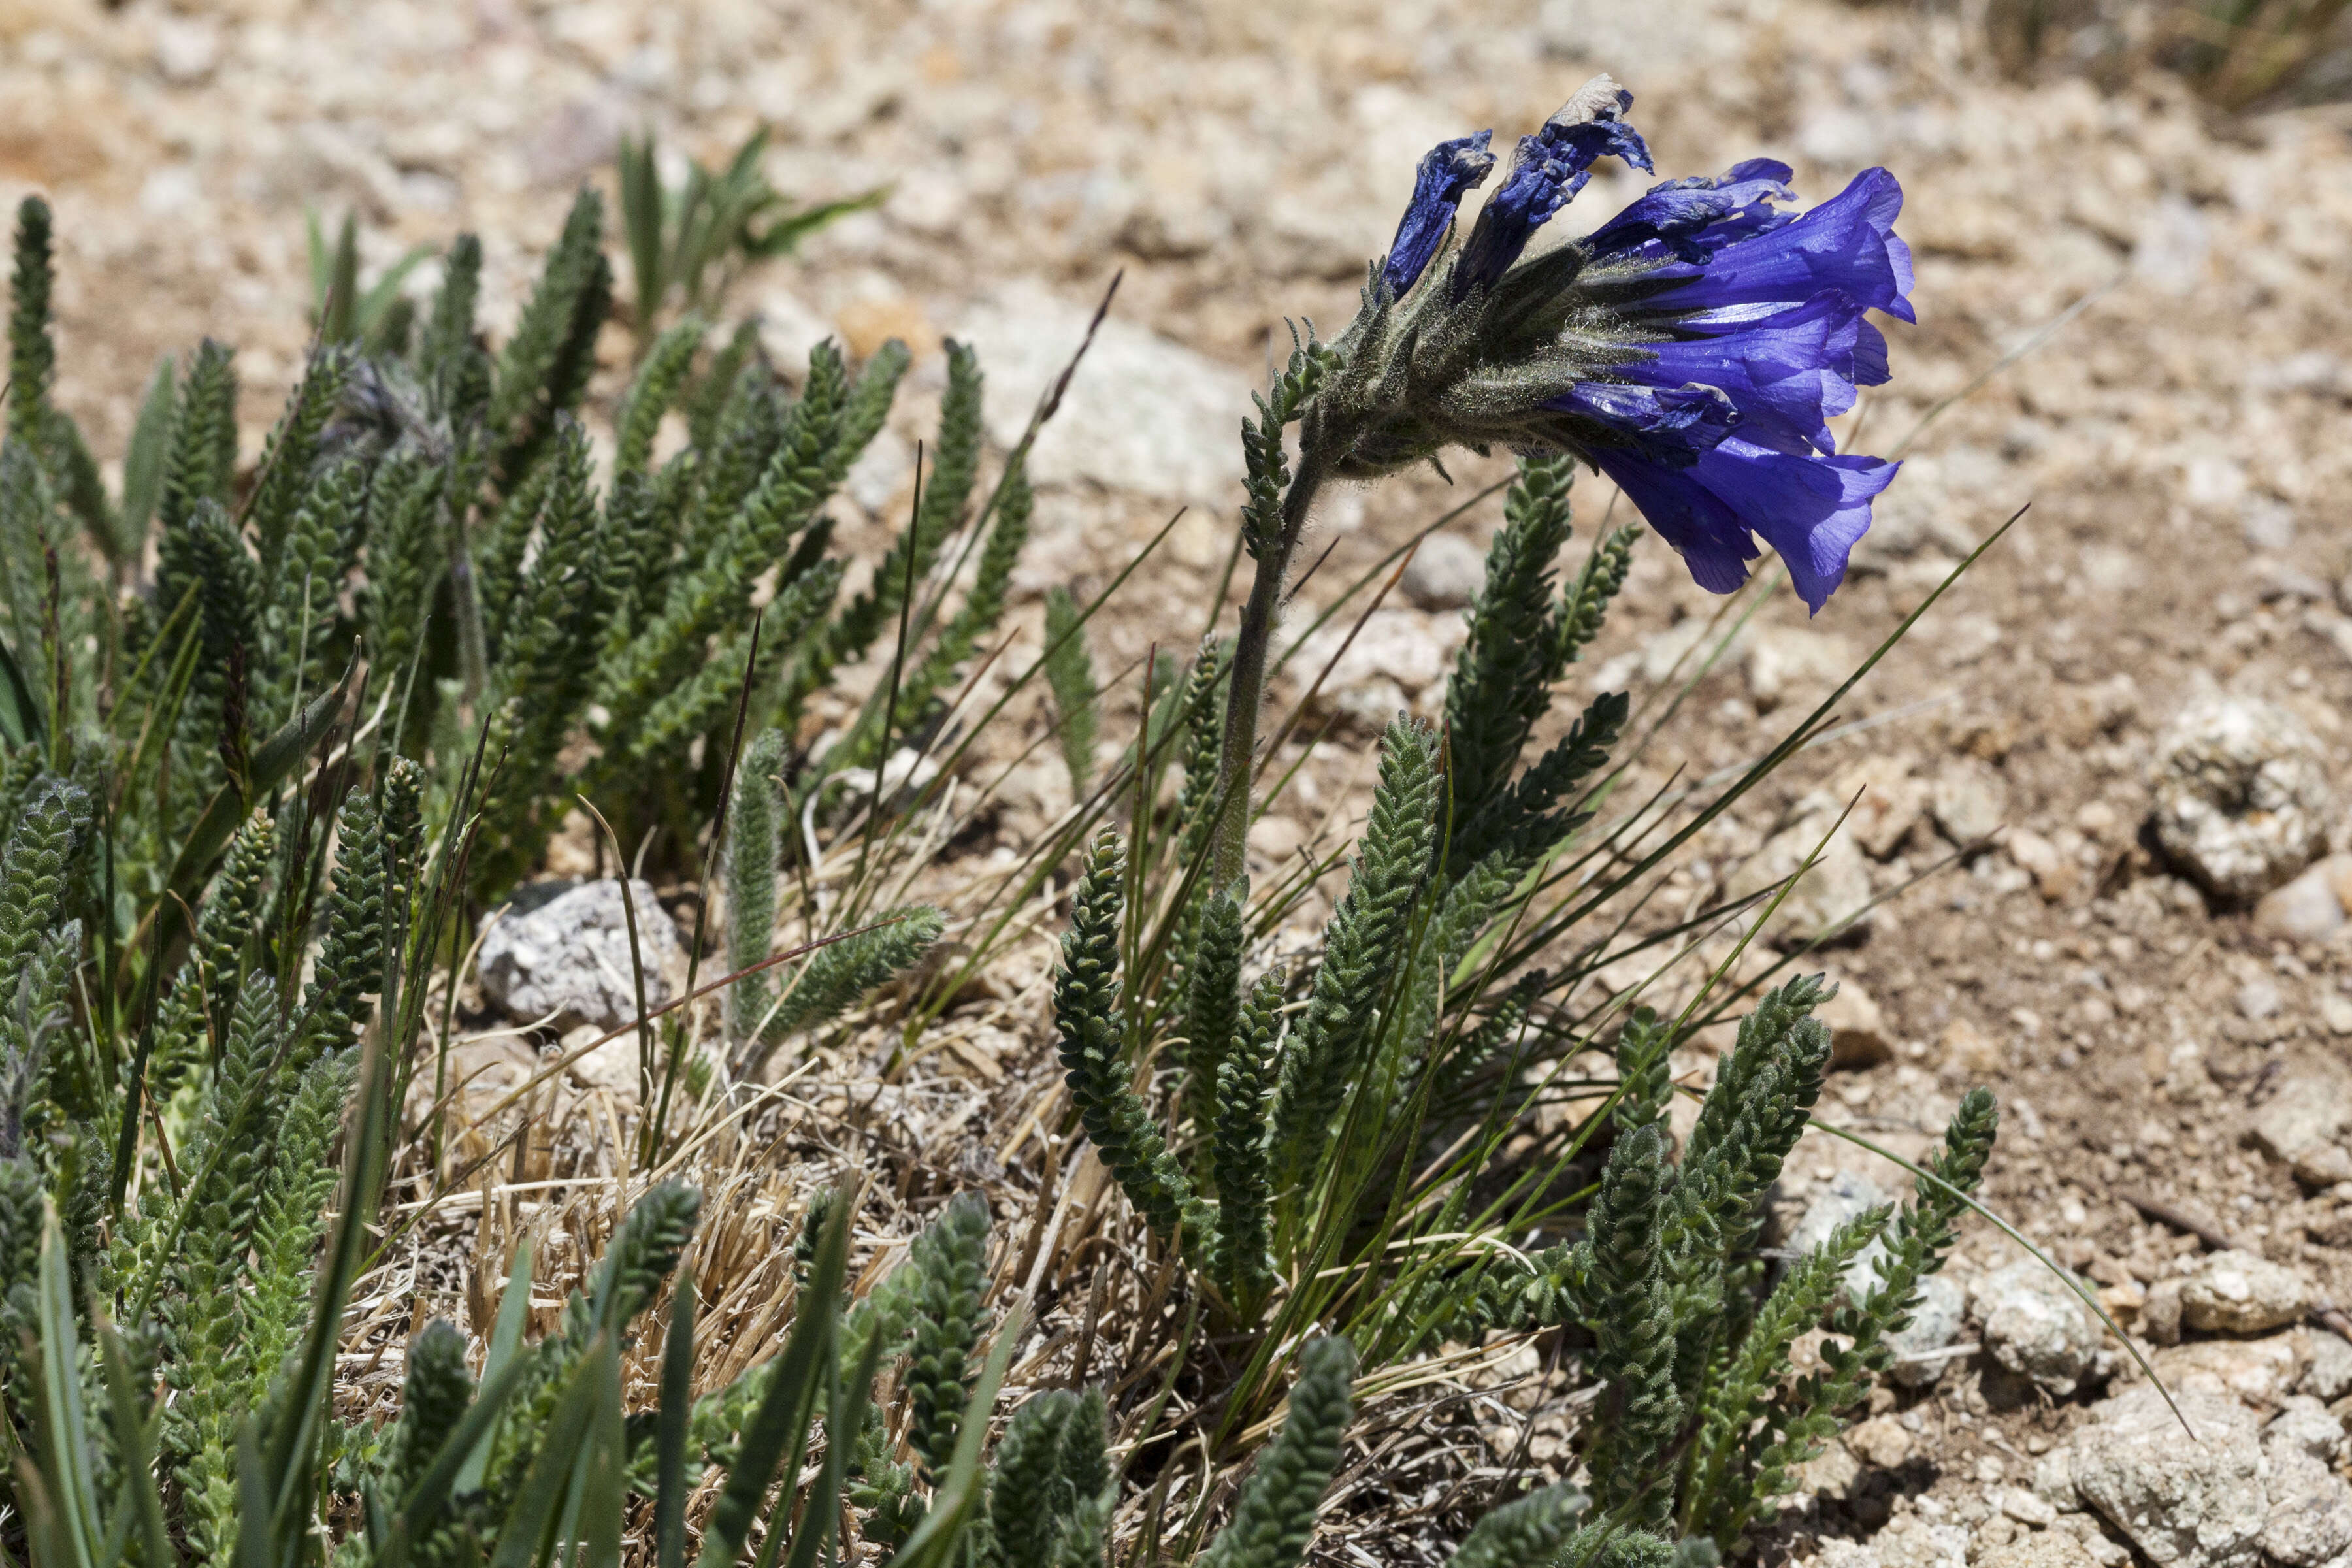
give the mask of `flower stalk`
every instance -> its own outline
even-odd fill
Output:
[[[1265,550],[1255,550],[1255,572],[1235,640],[1218,774],[1216,815],[1211,838],[1213,890],[1241,892],[1245,872],[1246,837],[1251,816],[1251,781],[1270,646],[1293,555],[1327,470],[1314,440],[1304,441],[1301,465],[1281,496],[1278,530]]]

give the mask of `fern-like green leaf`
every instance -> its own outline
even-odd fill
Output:
[[[1577,1530],[1590,1500],[1575,1487],[1561,1482],[1495,1508],[1483,1517],[1448,1562],[1448,1568],[1528,1568],[1550,1562]]]
[[[37,448],[44,437],[42,413],[55,372],[55,344],[50,335],[52,290],[54,283],[51,211],[44,198],[31,194],[20,203],[14,247],[9,336],[8,432],[10,438]]]
[[[1074,797],[1086,796],[1094,772],[1097,726],[1097,680],[1075,601],[1065,588],[1050,588],[1045,597],[1045,674],[1054,700],[1059,745],[1071,782]]]
[[[1620,1138],[1612,1147],[1591,1213],[1587,1240],[1580,1246],[1590,1283],[1590,1321],[1597,1342],[1591,1369],[1605,1384],[1588,1449],[1596,1500],[1604,1510],[1630,1510],[1633,1518],[1654,1523],[1664,1521],[1674,1503],[1670,1489],[1658,1484],[1661,1467],[1683,1415],[1674,1382],[1675,1341],[1663,1252],[1658,1241],[1670,1180],[1664,1128],[1653,1121]]]
[[[1123,907],[1124,854],[1117,833],[1105,828],[1091,844],[1074,902],[1071,928],[1063,940],[1055,989],[1055,1016],[1061,1062],[1072,1097],[1097,1152],[1151,1227],[1164,1237],[1173,1237],[1193,1200],[1191,1186],[1141,1100],[1129,1087],[1122,1017],[1118,1005],[1118,931]]]
[[[616,484],[624,474],[644,475],[650,469],[654,444],[662,419],[684,390],[694,356],[706,329],[701,321],[690,318],[662,333],[639,368],[618,417],[614,474]]]
[[[1216,1115],[1220,1070],[1230,1049],[1234,1046],[1242,1014],[1241,971],[1246,932],[1241,901],[1229,889],[1213,895],[1204,910],[1188,974],[1184,1025],[1188,1038],[1184,1107],[1196,1131],[1208,1128]]]
[[[1267,1258],[1270,1191],[1267,1166],[1267,1098],[1272,1086],[1282,1017],[1283,984],[1280,975],[1272,973],[1258,980],[1238,1020],[1230,1049],[1220,1062],[1214,1099],[1213,1168],[1219,1199],[1212,1258],[1213,1272],[1247,1321],[1270,1291],[1276,1279]]]
[[[1353,864],[1349,889],[1327,929],[1326,951],[1307,1009],[1284,1054],[1273,1121],[1276,1191],[1301,1195],[1325,1149],[1349,1085],[1358,1079],[1383,994],[1390,989],[1405,950],[1410,911],[1430,869],[1440,782],[1437,735],[1426,723],[1400,716],[1386,731],[1371,816]]]
[[[1336,1470],[1346,1429],[1352,1412],[1353,1346],[1337,1336],[1310,1340],[1298,1352],[1300,1375],[1291,1393],[1289,1415],[1242,1489],[1230,1521],[1212,1542],[1201,1560],[1201,1568],[1294,1568],[1303,1558],[1323,1494]]]
[[[910,1442],[929,1476],[943,1472],[954,1451],[961,1418],[970,1394],[971,1355],[981,1333],[988,1227],[987,1205],[977,1194],[964,1194],[952,1200],[916,1241],[910,1255],[917,1279],[912,1351],[903,1377],[911,1405]]]
[[[780,826],[784,809],[780,778],[786,761],[784,737],[770,729],[756,735],[743,750],[730,804],[722,884],[730,973],[739,973],[770,957],[776,913],[776,874],[782,841]],[[772,975],[765,971],[737,980],[726,994],[727,1030],[730,1043],[740,1047],[766,1012],[774,990]]]
[[[938,940],[943,927],[943,915],[931,905],[910,905],[885,912],[874,921],[877,928],[842,939],[818,949],[791,973],[780,999],[771,1005],[759,1025],[745,1066],[745,1072],[757,1075],[782,1043],[796,1034],[823,1026],[839,1016],[862,995],[913,966]]]

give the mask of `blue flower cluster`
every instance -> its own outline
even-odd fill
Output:
[[[1910,252],[1893,229],[1903,193],[1887,170],[1866,170],[1833,199],[1795,216],[1776,205],[1793,200],[1788,166],[1764,159],[1743,163],[1722,176],[1663,182],[1587,237],[1538,258],[1522,258],[1534,234],[1584,185],[1597,159],[1611,154],[1647,172],[1654,166],[1643,140],[1622,117],[1632,97],[1601,77],[1517,149],[1510,169],[1450,261],[1431,282],[1453,307],[1512,297],[1517,273],[1540,274],[1544,320],[1557,323],[1556,363],[1570,368],[1541,388],[1545,434],[1611,477],[1708,590],[1727,593],[1746,581],[1759,535],[1780,554],[1804,602],[1817,611],[1842,581],[1850,552],[1869,526],[1872,501],[1891,482],[1898,464],[1836,452],[1826,421],[1853,406],[1857,388],[1888,380],[1885,339],[1865,318],[1871,309],[1912,321]],[[1490,132],[1442,143],[1423,160],[1413,196],[1378,276],[1393,298],[1407,295],[1444,251],[1459,200],[1491,173]]]

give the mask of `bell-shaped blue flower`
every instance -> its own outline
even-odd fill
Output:
[[[1612,478],[1708,589],[1728,592],[1745,581],[1761,539],[1783,557],[1799,594],[1817,611],[1836,587],[1896,464],[1837,453],[1827,422],[1854,406],[1858,388],[1888,380],[1887,347],[1869,311],[1913,321],[1910,252],[1893,230],[1903,193],[1888,172],[1873,168],[1822,205],[1792,216],[1789,166],[1768,159],[1743,162],[1720,177],[1664,181],[1584,237],[1530,255],[1530,240],[1583,186],[1603,155],[1650,170],[1648,148],[1623,118],[1632,96],[1601,76],[1518,146],[1507,175],[1456,245],[1453,215],[1494,165],[1486,132],[1442,143],[1424,159],[1390,255],[1375,270],[1363,313],[1334,347],[1344,370],[1325,395],[1334,473],[1360,478],[1436,457],[1447,445],[1570,450]]]
[[[1727,592],[1745,580],[1759,534],[1782,556],[1800,595],[1817,611],[1843,580],[1847,556],[1869,525],[1871,502],[1893,479],[1897,465],[1872,458],[1838,456],[1826,422],[1853,406],[1857,388],[1889,380],[1885,339],[1865,318],[1869,308],[1911,321],[1909,250],[1892,230],[1902,192],[1885,170],[1866,171],[1834,199],[1791,219],[1771,205],[1788,197],[1786,167],[1759,162],[1741,165],[1717,182],[1674,182],[1652,191],[1588,238],[1587,286],[1620,296],[1617,317],[1643,351],[1554,403],[1591,426],[1578,448],[1617,483],[1707,588]],[[1727,398],[1735,416],[1730,430],[1716,439],[1688,438],[1668,414],[1624,398],[1603,407],[1600,389],[1629,385],[1661,390],[1704,386]]]

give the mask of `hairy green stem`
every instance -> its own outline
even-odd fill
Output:
[[[1305,430],[1299,468],[1284,495],[1281,530],[1273,548],[1257,558],[1250,596],[1244,608],[1233,654],[1226,717],[1217,776],[1217,814],[1211,837],[1212,879],[1208,892],[1235,889],[1245,874],[1245,840],[1250,819],[1251,779],[1270,647],[1292,557],[1325,473],[1325,463],[1316,449],[1314,421]]]

